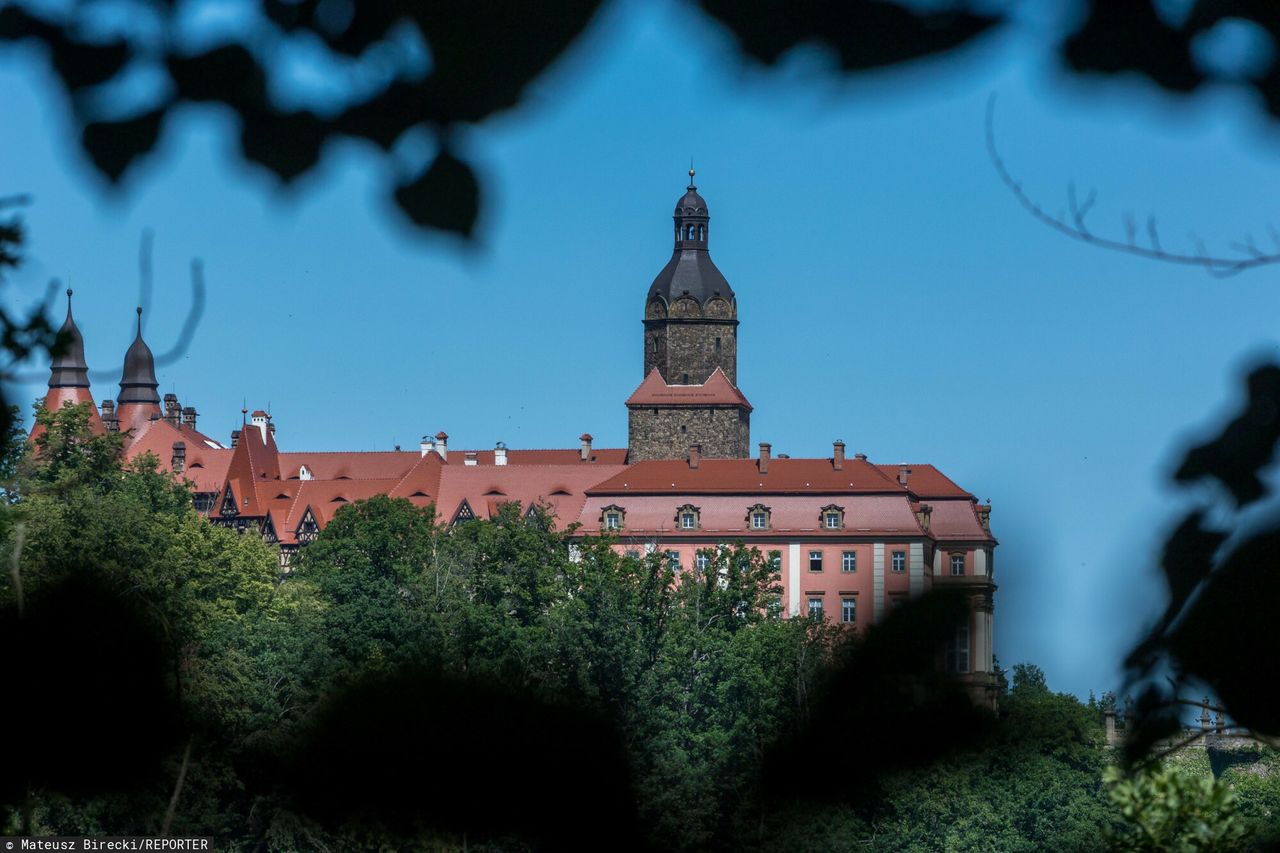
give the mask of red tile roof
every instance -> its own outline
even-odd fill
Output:
[[[626,405],[630,407],[683,405],[698,406],[741,406],[751,411],[752,407],[743,394],[730,381],[718,366],[703,385],[668,385],[663,379],[657,368],[653,369],[627,400]]]
[[[910,472],[907,479],[907,488],[921,498],[944,497],[972,497],[971,493],[967,492],[939,471],[935,466],[926,464],[906,464]],[[896,482],[901,465],[876,465],[886,477]]]
[[[181,441],[186,445],[185,466],[182,476],[194,483],[194,492],[219,492],[224,484],[233,453],[231,449],[222,447],[219,443],[189,426],[181,424],[175,425],[162,419],[148,422],[125,450],[125,459],[131,460],[144,453],[151,452],[159,459],[161,468],[166,471],[171,470],[172,448],[174,442]]]
[[[44,407],[51,412],[56,411],[66,404],[73,404],[89,403],[89,427],[91,432],[96,435],[101,435],[105,433],[105,428],[91,394],[90,389],[82,387],[51,387],[48,391],[44,400]],[[33,440],[45,431],[43,425],[34,425],[29,437]]]
[[[335,479],[341,476],[357,479],[403,477],[420,461],[420,453],[416,451],[369,451],[365,452],[300,452],[278,453],[281,477],[285,479],[298,478],[301,465],[305,465],[315,479]]]
[[[907,494],[896,481],[884,475],[879,468],[863,460],[845,460],[842,470],[836,470],[829,459],[774,459],[770,461],[767,474],[760,474],[756,459],[703,459],[695,470],[682,460],[653,460],[633,464],[617,475],[590,488],[588,495],[661,494],[716,494],[840,493],[861,492]]]
[[[440,515],[445,521],[451,519],[465,498],[478,518],[488,518],[499,503],[517,501],[524,510],[538,501],[550,504],[557,526],[562,528],[579,519],[588,488],[602,478],[609,478],[626,469],[624,465],[578,464],[558,465],[456,466],[441,466],[439,493],[436,504]]]

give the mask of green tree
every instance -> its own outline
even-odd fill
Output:
[[[1117,807],[1124,820],[1112,833],[1114,843],[1119,849],[1149,851],[1219,851],[1240,849],[1244,840],[1247,826],[1239,816],[1234,795],[1228,786],[1207,773],[1197,774],[1184,772],[1168,763],[1127,774],[1117,768],[1108,768],[1104,776],[1111,802]]]

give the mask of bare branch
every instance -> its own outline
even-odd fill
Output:
[[[1093,191],[1083,203],[1076,203],[1074,184],[1068,186],[1068,199],[1072,220],[1069,224],[1062,216],[1054,217],[1029,196],[1010,172],[997,148],[994,121],[996,96],[993,92],[988,100],[985,122],[986,145],[988,156],[1001,181],[1018,202],[1033,218],[1052,229],[1075,240],[1106,249],[1173,264],[1200,267],[1215,278],[1225,278],[1265,265],[1280,263],[1280,252],[1264,253],[1254,247],[1251,238],[1244,245],[1245,257],[1235,258],[1210,255],[1200,240],[1193,238],[1197,250],[1191,254],[1164,250],[1159,240],[1153,215],[1148,221],[1149,248],[1136,242],[1137,227],[1130,214],[1125,219],[1127,239],[1123,241],[1095,235],[1085,225],[1084,218],[1095,200]],[[1280,236],[1271,228],[1272,239],[1280,250]]]

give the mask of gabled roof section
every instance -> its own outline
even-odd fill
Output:
[[[418,451],[365,451],[361,452],[291,452],[278,454],[281,476],[286,479],[297,478],[301,467],[305,465],[315,479],[336,479],[340,474],[355,479],[379,479],[403,477],[419,463],[421,457]]]
[[[665,406],[728,406],[743,407],[748,411],[752,411],[752,406],[741,392],[728,379],[718,366],[703,385],[667,385],[657,368],[652,369],[641,384],[625,402],[628,407]]]
[[[973,498],[972,494],[963,489],[934,466],[927,464],[906,464],[910,472],[907,479],[907,489],[922,499],[943,497],[954,498],[964,497]],[[901,465],[877,465],[887,478],[896,482]]]
[[[767,473],[761,474],[756,459],[702,459],[698,468],[691,468],[684,460],[653,460],[636,463],[587,490],[587,495],[666,494],[845,494],[852,493],[907,494],[907,490],[865,460],[847,460],[838,471],[829,459],[774,459],[770,461]]]

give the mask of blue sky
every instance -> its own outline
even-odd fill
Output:
[[[1065,208],[1068,182],[1100,192],[1093,226],[1119,234],[1124,213],[1157,214],[1166,245],[1186,247],[1192,231],[1220,250],[1250,232],[1266,244],[1280,140],[1228,91],[1178,105],[1131,83],[1097,89],[1058,77],[1036,31],[1013,32],[954,62],[840,84],[820,74],[822,55],[801,51],[777,74],[738,66],[722,33],[671,2],[626,2],[610,10],[573,57],[542,81],[528,104],[467,133],[464,149],[484,170],[485,212],[477,245],[413,233],[382,200],[393,174],[356,143],[332,146],[318,171],[288,193],[233,160],[235,130],[216,108],[191,108],[168,126],[159,157],[130,176],[123,193],[110,191],[87,167],[35,52],[0,54],[0,191],[30,193],[28,266],[12,279],[10,302],[38,298],[51,276],[71,282],[91,368],[115,372],[132,335],[139,233],[154,228],[156,288],[145,331],[157,353],[170,347],[188,305],[187,262],[203,258],[211,299],[186,357],[160,371],[161,389],[200,409],[202,429],[224,438],[240,421],[239,407],[271,407],[286,449],[388,449],[445,428],[454,447],[566,447],[588,430],[602,447],[626,444],[625,399],[640,381],[643,293],[670,253],[670,213],[692,154],[712,215],[711,252],[740,298],[739,383],[755,407],[751,437],[792,455],[827,456],[834,438],[880,462],[932,462],[993,506],[998,550],[996,653],[1005,664],[1030,660],[1044,667],[1053,688],[1081,693],[1113,687],[1124,650],[1164,601],[1151,561],[1183,498],[1168,487],[1168,472],[1187,441],[1208,431],[1238,399],[1241,369],[1276,352],[1280,268],[1226,280],[1078,245],[1030,220],[999,182],[984,152],[983,113],[989,92],[999,92],[998,139],[1010,167],[1052,213]],[[116,396],[115,377],[95,382],[95,397]],[[18,388],[18,400],[41,394],[42,381]]]

